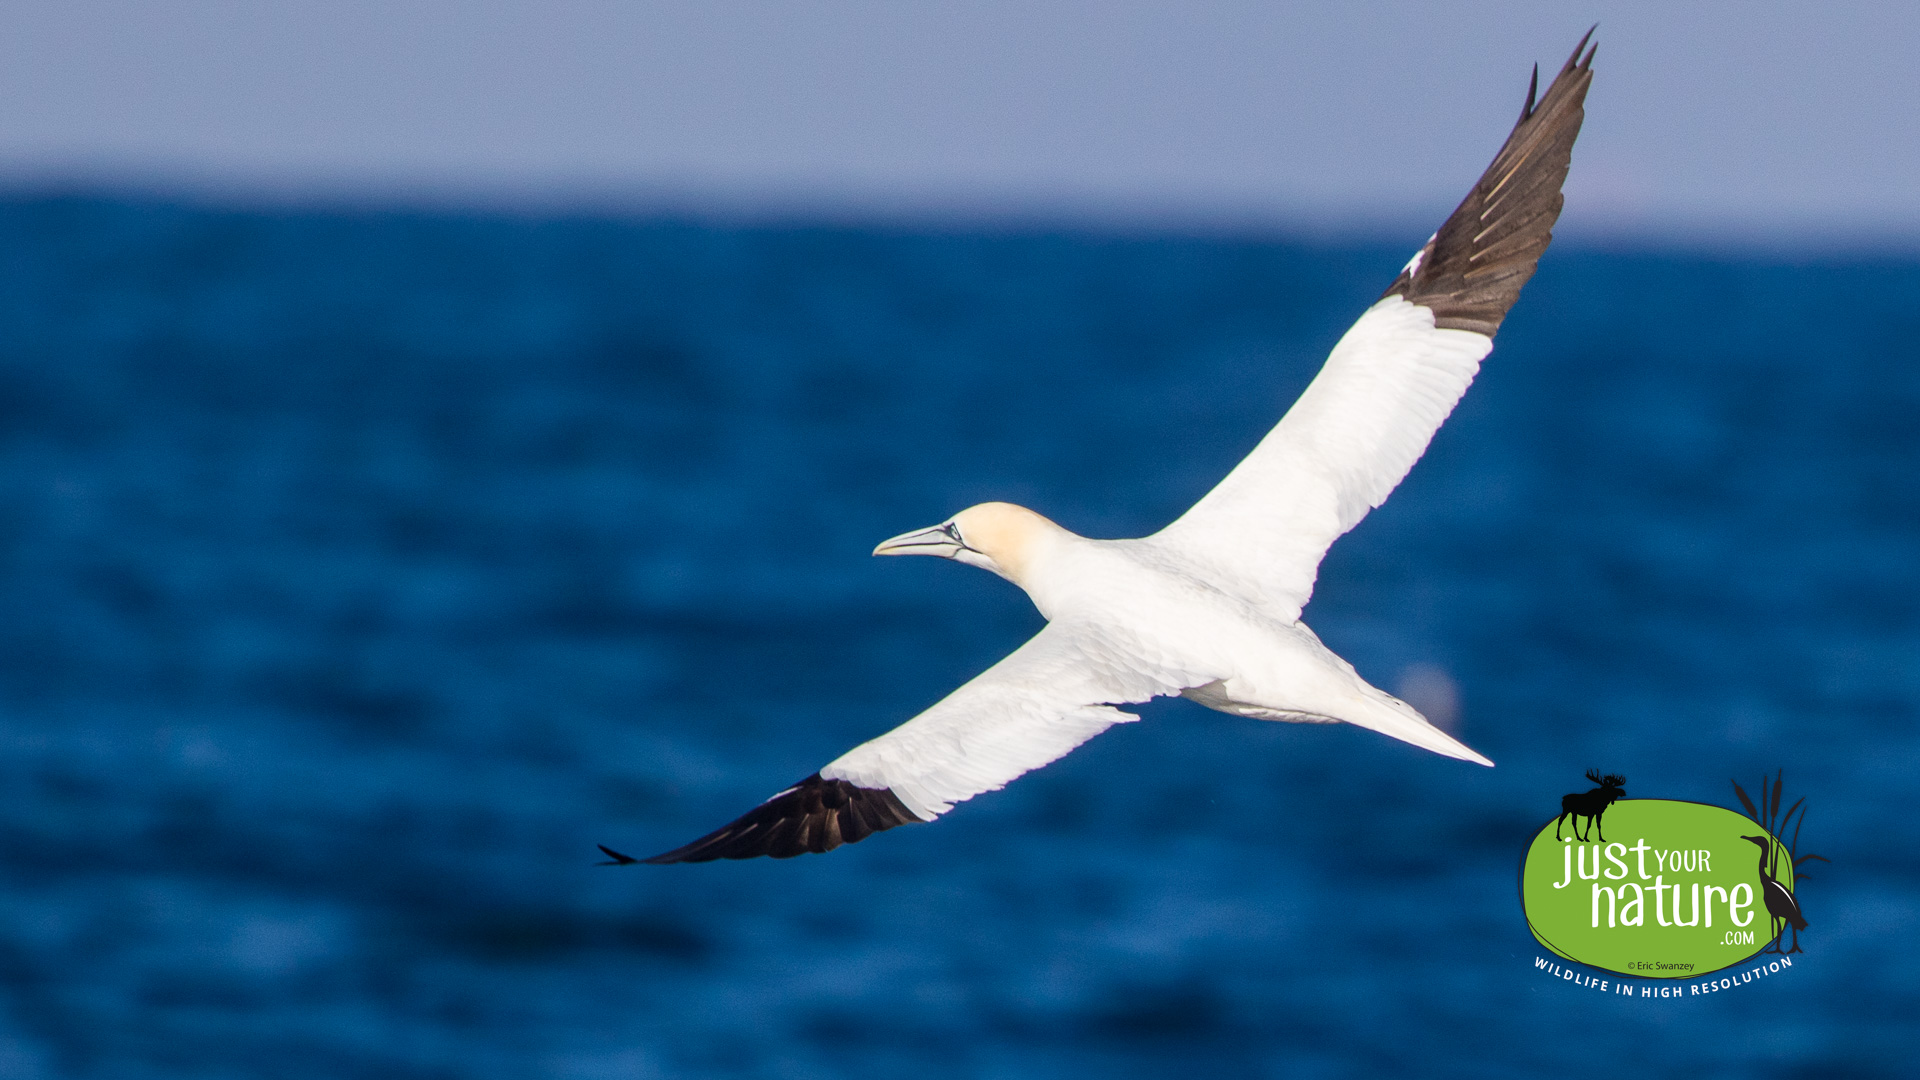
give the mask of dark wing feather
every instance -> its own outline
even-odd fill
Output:
[[[726,826],[684,846],[641,861],[656,864],[764,857],[787,858],[806,853],[822,853],[899,825],[921,822],[890,790],[862,788],[843,780],[824,780],[817,772],[777,795]]]
[[[1597,46],[1587,49],[1591,29],[1535,106],[1537,71],[1519,122],[1487,171],[1410,267],[1382,296],[1397,294],[1434,312],[1436,327],[1472,331],[1492,338],[1546,249],[1563,203],[1561,188],[1569,171],[1571,150],[1584,118],[1583,103],[1592,79],[1590,66]]]

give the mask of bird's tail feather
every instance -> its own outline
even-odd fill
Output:
[[[1353,711],[1355,715],[1343,715],[1340,719],[1445,756],[1492,767],[1494,763],[1433,724],[1407,704],[1382,693],[1383,700],[1372,703],[1375,707]]]

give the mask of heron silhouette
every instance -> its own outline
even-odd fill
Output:
[[[1801,952],[1797,939],[1798,932],[1808,926],[1791,891],[1779,882],[1769,868],[1774,852],[1775,841],[1769,836],[1742,836],[1760,847],[1758,871],[1762,879],[1761,888],[1764,904],[1771,917],[1774,951]],[[1778,941],[1784,932],[1784,923],[1794,930],[1791,949],[1780,950]]]
[[[1759,790],[1759,808],[1737,781],[1732,782],[1734,791],[1748,815],[1765,829],[1763,836],[1772,839],[1742,837],[1762,847],[1759,871],[1761,875],[1764,901],[1774,920],[1773,951],[1800,952],[1796,935],[1807,923],[1792,892],[1780,884],[1770,871],[1782,854],[1787,858],[1796,887],[1811,877],[1800,870],[1801,864],[1812,860],[1831,862],[1822,855],[1798,853],[1798,841],[1806,813],[1804,796],[1781,814],[1784,770],[1779,770],[1770,786],[1764,775]],[[1781,950],[1779,939],[1783,932],[1779,924],[1783,918],[1794,928],[1791,950]],[[1782,840],[1788,824],[1793,824],[1791,839]]]

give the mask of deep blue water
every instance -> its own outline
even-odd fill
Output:
[[[1025,502],[1088,535],[1137,535],[1168,522],[1252,446],[1412,249],[1213,239],[880,231],[380,214],[260,214],[85,200],[0,201],[0,1077],[1275,1076],[1889,1076],[1909,1068],[1920,1009],[1920,737],[1920,263],[1550,251],[1471,393],[1394,499],[1333,549],[1307,620],[1380,685],[1421,664],[1459,687],[1462,737],[1500,763],[1485,771],[1344,727],[1259,724],[1169,702],[1005,791],[824,857],[677,867],[595,868],[596,841],[644,854],[690,840],[942,695],[1038,628],[1025,597],[990,575],[931,560],[870,560],[874,542],[989,497]],[[1698,1001],[1619,1000],[1544,979],[1514,893],[1520,850],[1589,766],[1627,773],[1630,794],[1720,802],[1776,766],[1811,807],[1804,844],[1834,860],[1799,891],[1812,925],[1792,973]]]

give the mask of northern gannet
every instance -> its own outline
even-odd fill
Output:
[[[1293,722],[1349,722],[1451,757],[1490,766],[1492,762],[1433,725],[1407,704],[1367,683],[1300,620],[1328,546],[1383,502],[1411,468],[1475,376],[1500,324],[1550,242],[1591,76],[1590,29],[1536,106],[1537,66],[1519,122],[1485,173],[1456,210],[1333,349],[1321,371],[1279,423],[1221,483],[1172,524],[1144,539],[1102,540],[1080,537],[1032,510],[997,501],[967,508],[941,524],[888,539],[873,554],[939,556],[990,571],[1023,588],[1048,622],[1034,638],[918,716],[845,754],[718,831],[644,862],[673,863],[824,852],[898,825],[931,821],[960,803],[1056,760],[1113,725],[1139,718],[1116,707],[1174,694],[1233,715]],[[640,861],[603,847],[617,864]]]

